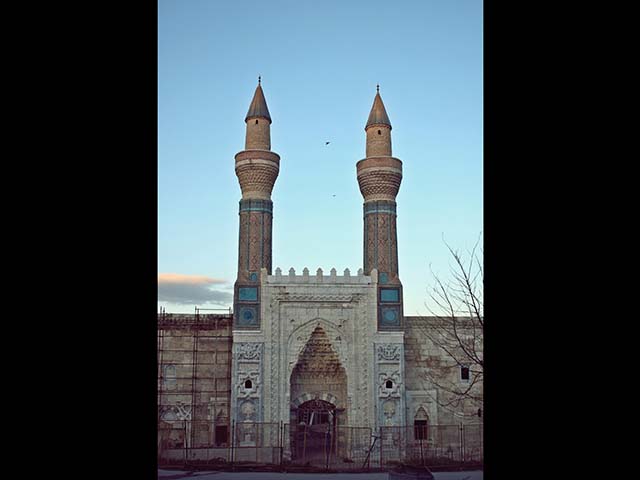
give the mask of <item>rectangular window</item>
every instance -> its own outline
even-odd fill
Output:
[[[427,440],[427,420],[415,420],[414,423],[414,438],[417,440]]]
[[[465,366],[461,366],[460,368],[461,380],[465,381],[469,381],[470,377],[470,372],[469,367]]]
[[[215,427],[215,442],[216,446],[223,446],[227,444],[228,444],[228,427],[225,425],[220,425]]]

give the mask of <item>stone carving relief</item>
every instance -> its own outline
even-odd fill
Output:
[[[414,416],[414,420],[427,420],[428,422],[429,417],[427,413],[426,409],[424,405],[420,405],[420,406],[417,410]]]
[[[261,361],[261,343],[239,343],[237,351],[237,360],[252,360]]]
[[[161,416],[162,420],[169,421],[180,421],[191,420],[192,409],[191,406],[178,401],[175,405],[170,405],[162,407],[161,412]]]
[[[400,392],[401,378],[399,370],[396,370],[390,373],[384,372],[378,373],[378,391],[379,397],[384,398],[393,397],[400,398]]]
[[[176,421],[177,419],[173,406],[164,406],[160,408],[160,418],[165,421]]]
[[[233,388],[235,400],[233,402],[235,407],[233,416],[237,422],[252,422],[261,421],[260,415],[261,409],[263,380],[262,375],[263,344],[255,342],[239,342],[234,345],[234,362],[233,369],[234,373]]]
[[[279,301],[298,302],[336,302],[351,303],[358,294],[293,294],[285,293],[275,296],[275,299]]]
[[[246,371],[239,370],[237,374],[236,390],[238,398],[259,398],[260,376],[258,370]]]
[[[207,420],[214,421],[218,423],[226,423],[228,419],[228,404],[225,402],[221,402],[217,401],[217,399],[212,397],[209,401],[207,408]]]
[[[406,392],[406,394],[408,421],[426,419],[432,424],[438,424],[438,392],[436,388],[428,390],[414,390]],[[422,418],[420,418],[425,416],[429,418]]]
[[[279,393],[278,370],[280,351],[279,339],[280,337],[280,322],[276,321],[271,323],[271,350],[270,348],[271,354],[269,360],[271,368],[269,373],[270,385],[269,397],[270,409],[270,417],[272,421],[280,417],[278,414],[282,401],[281,396]],[[273,305],[278,303],[274,298],[271,300],[273,311],[279,311],[279,306]],[[275,435],[273,429],[270,434]]]
[[[404,421],[404,391],[402,374],[403,370],[403,345],[400,343],[384,343],[375,345],[375,355],[376,361],[375,380],[377,384],[377,391],[378,419],[379,425],[384,426],[401,425]]]
[[[391,426],[395,424],[395,417],[397,409],[397,404],[396,400],[386,400],[383,404],[383,413],[385,418],[384,423],[385,426]]]
[[[378,346],[378,360],[400,360],[400,345],[395,344],[383,344]]]
[[[190,405],[186,405],[181,402],[177,402],[176,407],[175,405],[177,419],[180,420],[191,420],[192,410],[191,406]]]
[[[255,416],[256,412],[256,407],[253,401],[247,400],[241,403],[240,410],[241,421],[246,422],[251,422],[256,420]]]
[[[290,378],[292,372],[313,331],[317,326],[321,326],[328,335],[333,338],[340,337],[340,341],[333,342],[332,345],[338,355],[340,362],[344,367],[348,366],[349,357],[345,346],[341,336],[340,329],[332,323],[322,319],[315,319],[302,325],[296,329],[289,335],[288,342],[288,366],[287,378]]]
[[[256,438],[256,425],[253,423],[257,421],[257,408],[253,400],[246,400],[240,404],[240,412],[239,417],[240,423],[239,427],[240,445],[243,446],[250,446],[255,444]]]

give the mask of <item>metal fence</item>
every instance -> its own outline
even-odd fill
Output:
[[[231,463],[231,446],[229,440],[228,425],[215,425],[208,421],[197,421],[183,420],[181,421],[161,421],[158,430],[158,457],[159,465],[220,464]]]
[[[470,463],[482,464],[483,460],[482,424],[463,425],[458,425],[398,426],[380,427],[379,456],[381,466],[397,463],[432,466],[441,465],[452,465]]]
[[[231,452],[231,462],[238,464],[261,464],[280,465],[282,462],[282,454],[284,442],[282,438],[283,432],[283,423],[275,423],[240,422],[238,423],[233,423],[232,431]]]
[[[307,468],[311,470],[360,471],[384,469],[397,464],[437,466],[459,466],[468,465],[481,466],[483,461],[483,424],[461,425],[396,426],[374,428],[369,427],[316,425],[292,425],[280,423],[232,422],[230,428],[226,425],[213,425],[206,421],[186,421],[161,422],[158,429],[158,460],[160,466],[192,466],[205,465],[229,468],[269,466],[283,468]]]
[[[309,425],[288,425],[284,426],[284,439],[289,441],[289,445],[283,445],[284,465],[304,466],[323,469],[348,470],[368,468],[370,464],[370,454],[372,442],[372,429],[368,427],[332,426],[327,424]]]

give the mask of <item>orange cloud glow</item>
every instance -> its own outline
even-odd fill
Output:
[[[171,284],[194,285],[219,284],[227,283],[226,280],[209,277],[202,275],[193,275],[173,273],[158,273],[158,284]]]

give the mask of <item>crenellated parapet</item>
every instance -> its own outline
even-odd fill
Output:
[[[344,270],[343,275],[337,275],[337,271],[334,267],[330,270],[329,275],[325,275],[322,269],[318,268],[314,274],[310,274],[309,269],[305,267],[300,274],[296,274],[295,269],[291,267],[285,275],[280,268],[276,268],[275,275],[269,275],[265,278],[268,284],[334,284],[357,285],[368,285],[375,281],[375,270],[372,275],[365,275],[362,268],[358,269],[356,275],[352,275],[348,268]]]

